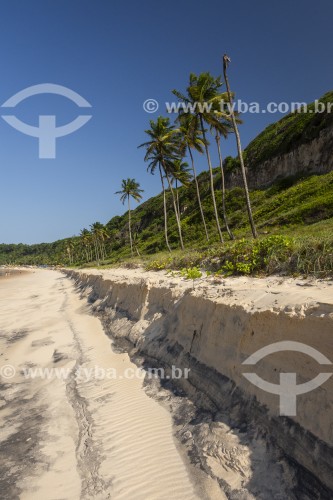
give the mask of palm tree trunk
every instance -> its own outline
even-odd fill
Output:
[[[177,205],[175,196],[169,176],[167,171],[165,167],[164,169],[168,183],[172,196],[173,203],[176,219],[178,230],[180,241],[182,251],[183,249],[184,251],[184,246],[183,242],[181,226],[180,221],[180,219],[178,215]]]
[[[195,184],[196,186],[197,198],[202,219],[206,236],[207,241],[209,241],[209,237],[207,228],[204,215],[201,201],[200,192],[199,186],[196,174],[196,170],[195,168],[194,161],[191,149],[190,147],[188,148],[191,160],[192,167],[194,178]]]
[[[254,238],[257,238],[257,233],[253,217],[250,199],[248,187],[244,162],[242,152],[240,137],[238,129],[232,104],[232,97],[231,93],[228,79],[227,74],[227,65],[225,60],[223,60],[223,69],[229,101],[230,107],[230,112],[232,120],[233,128],[235,133],[238,153],[239,160],[240,162],[244,188],[245,192],[247,209],[248,213],[249,220],[252,232]]]
[[[180,208],[179,199],[178,186],[178,182],[176,178],[175,180],[176,197],[176,198],[178,214],[179,219],[180,221]]]
[[[99,262],[100,258],[99,253],[98,244],[96,235],[95,234],[94,239],[95,253],[97,264],[99,267]]]
[[[131,225],[131,219],[130,202],[130,198],[128,194],[128,210],[129,228],[130,245],[131,251],[131,255],[133,258],[133,246],[132,242]]]
[[[103,250],[102,243],[99,237],[98,240],[99,254],[102,261],[104,260]]]
[[[225,197],[225,181],[222,157],[220,143],[220,135],[217,133],[215,138],[216,140],[218,150],[220,167],[221,172],[222,192],[222,212],[223,218],[227,232],[231,240],[234,240],[234,236],[230,229],[228,224],[226,212]]]
[[[164,223],[165,239],[168,250],[171,252],[171,250],[168,239],[168,235],[167,216],[166,197],[165,189],[164,184],[163,176],[162,174],[161,167],[159,164],[159,169],[162,187],[163,195],[164,216]]]
[[[224,241],[221,230],[219,220],[217,208],[216,203],[214,188],[214,181],[211,161],[208,148],[202,115],[200,113],[200,122],[205,146],[205,150],[209,168],[210,176],[211,193],[213,202],[215,216],[217,228],[221,243],[224,243]]]

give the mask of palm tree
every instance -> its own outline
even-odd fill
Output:
[[[99,235],[100,245],[102,256],[102,260],[104,260],[106,256],[105,244],[105,240],[109,237],[109,234],[107,228],[101,224],[99,230]]]
[[[151,119],[150,124],[151,128],[145,131],[149,136],[151,140],[137,147],[146,147],[145,161],[149,161],[148,170],[153,174],[158,166],[160,175],[163,193],[164,211],[164,218],[165,236],[167,247],[171,251],[168,240],[167,216],[166,203],[166,196],[164,182],[164,178],[166,179],[171,193],[178,230],[181,248],[184,249],[181,226],[177,208],[175,195],[171,183],[172,178],[173,162],[181,157],[180,146],[180,138],[179,131],[174,128],[170,123],[169,118],[159,116],[156,122]]]
[[[221,143],[221,136],[227,138],[229,133],[233,130],[230,121],[230,115],[222,109],[221,103],[222,101],[214,103],[214,115],[210,121],[210,129],[212,134],[215,138],[216,143],[218,152],[220,170],[221,174],[221,181],[222,203],[222,214],[225,226],[230,239],[233,241],[234,237],[229,227],[227,217],[226,211],[225,194],[225,179],[224,172],[220,141]],[[241,122],[237,117],[237,121],[240,123]]]
[[[88,263],[91,259],[91,233],[85,228],[83,229],[82,229],[80,233],[80,237],[84,251],[85,251],[86,259],[86,260]]]
[[[224,53],[223,60],[223,69],[224,77],[227,89],[228,96],[228,100],[230,105],[230,113],[232,121],[233,127],[235,133],[238,153],[241,169],[246,199],[247,210],[252,232],[254,238],[257,238],[257,233],[253,217],[248,187],[244,162],[242,152],[240,137],[232,104],[232,95],[227,74],[227,69],[230,62],[230,58]]]
[[[199,120],[206,155],[210,174],[210,180],[211,194],[213,202],[216,225],[221,243],[224,242],[221,230],[215,197],[214,184],[214,178],[211,160],[208,146],[209,144],[206,138],[206,132],[204,123],[211,124],[213,120],[216,120],[214,113],[210,108],[219,100],[219,101],[227,99],[226,95],[219,92],[222,85],[220,78],[221,77],[215,78],[207,72],[208,73],[202,73],[198,76],[192,73],[191,74],[186,96],[176,90],[173,90],[173,94],[175,95],[186,104],[191,105],[194,114]]]
[[[108,236],[108,232],[105,226],[99,222],[94,222],[91,226],[92,239],[94,247],[95,252],[95,256],[98,264],[99,265],[100,260],[105,260],[105,241]]]
[[[96,222],[91,225],[90,225],[92,237],[93,247],[94,245],[95,256],[95,260],[96,260],[98,265],[99,265],[100,257],[99,238],[99,226],[102,225],[98,222]]]
[[[222,214],[225,226],[230,239],[234,241],[234,236],[229,227],[226,211],[225,194],[225,180],[222,155],[220,144],[221,136],[219,132],[216,132],[215,137],[216,142],[218,151],[219,158],[219,162],[221,174],[221,180],[222,202]]]
[[[144,190],[140,189],[140,184],[133,179],[127,178],[127,180],[123,179],[122,182],[122,187],[121,191],[116,192],[115,194],[121,194],[120,199],[123,205],[127,199],[128,203],[128,207],[129,229],[130,245],[132,258],[133,256],[133,248],[131,228],[131,217],[130,200],[131,196],[135,201],[139,202],[142,198],[141,194]]]
[[[172,169],[172,181],[175,180],[176,199],[176,203],[178,212],[179,219],[181,218],[180,211],[179,195],[178,182],[179,182],[184,186],[188,186],[191,180],[191,175],[189,171],[190,170],[187,162],[183,162],[183,159],[179,158],[181,159],[174,160],[171,167]]]
[[[195,182],[197,198],[201,216],[207,241],[209,241],[209,237],[206,223],[203,210],[202,205],[199,186],[197,178],[192,149],[194,149],[200,153],[203,153],[204,145],[199,128],[198,124],[198,120],[196,116],[189,114],[183,114],[179,116],[180,125],[179,129],[181,134],[183,143],[185,150],[187,149],[190,157],[193,174],[194,182]]]
[[[70,265],[74,264],[73,263],[74,257],[74,243],[73,239],[69,239],[66,244],[66,250],[68,257]]]

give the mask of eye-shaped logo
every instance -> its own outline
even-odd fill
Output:
[[[296,373],[280,373],[280,384],[275,384],[267,382],[257,375],[253,373],[243,373],[243,376],[247,378],[251,383],[263,390],[272,394],[276,394],[280,396],[280,415],[289,416],[296,416],[296,401],[297,395],[306,393],[315,389],[324,383],[331,377],[332,373],[320,373],[313,379],[308,382],[296,385]],[[255,365],[263,358],[270,354],[283,351],[294,351],[306,354],[313,358],[321,365],[332,365],[329,359],[315,349],[305,344],[292,341],[282,341],[267,346],[257,351],[246,359],[242,364],[245,365]]]
[[[74,132],[83,126],[91,119],[92,115],[80,115],[73,121],[63,126],[56,127],[56,116],[52,115],[39,115],[39,126],[35,127],[23,122],[12,115],[2,115],[2,118],[10,125],[17,130],[25,134],[39,139],[39,158],[46,159],[54,159],[56,156],[56,138],[65,136]],[[60,85],[54,84],[39,84],[24,89],[7,100],[1,107],[4,108],[13,108],[22,101],[32,96],[48,93],[60,95],[67,98],[75,103],[79,108],[91,108],[91,105],[81,96],[70,89]]]

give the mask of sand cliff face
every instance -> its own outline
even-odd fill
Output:
[[[300,342],[318,351],[333,362],[333,286],[331,282],[312,283],[274,278],[258,280],[248,278],[230,279],[210,284],[207,279],[192,289],[192,284],[154,273],[144,273],[122,270],[102,271],[66,271],[94,305],[95,310],[103,314],[105,323],[114,338],[127,338],[136,350],[160,366],[190,368],[188,380],[181,379],[177,381],[187,393],[201,401],[202,394],[219,410],[243,425],[257,427],[259,435],[264,436],[268,444],[277,445],[289,458],[300,466],[301,478],[297,486],[302,498],[312,498],[319,493],[321,498],[330,498],[333,490],[333,376],[313,391],[297,396],[297,415],[281,416],[280,400],[278,395],[267,392],[252,384],[242,373],[247,372],[255,373],[268,382],[279,384],[280,373],[296,373],[298,385],[313,379],[321,372],[333,372],[330,366],[322,366],[307,354],[285,350],[266,356],[254,367],[241,364],[251,355],[265,346],[282,341]]]
[[[324,174],[330,172],[333,168],[333,128],[326,128],[321,131],[319,137],[307,143],[303,144],[286,154],[275,157],[262,163],[255,168],[247,170],[247,176],[250,189],[254,189],[266,187],[277,180],[291,176],[315,174]],[[237,171],[226,175],[226,183],[227,187],[233,187],[237,186],[242,187],[241,173]]]

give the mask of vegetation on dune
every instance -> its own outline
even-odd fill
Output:
[[[200,267],[205,269],[207,273],[224,276],[239,275],[252,275],[256,276],[276,274],[299,276],[333,277],[333,243],[332,238],[308,237],[304,238],[284,235],[273,235],[257,239],[241,239],[232,243],[228,243],[225,247],[215,246],[211,248],[193,250],[185,255],[180,253],[171,258],[161,254],[146,262],[146,270],[178,269],[189,272]]]

